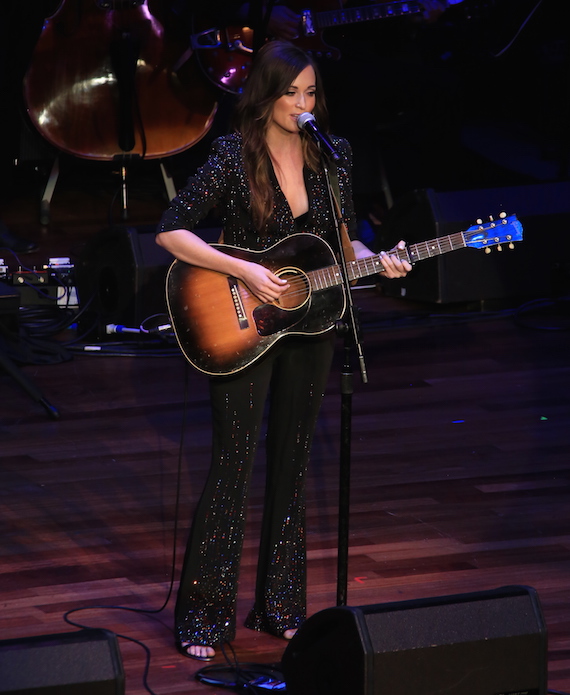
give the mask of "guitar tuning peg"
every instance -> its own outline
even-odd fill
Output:
[[[483,220],[479,218],[476,220],[476,224],[480,225],[484,222],[481,221]]]
[[[505,219],[507,216],[507,215],[504,211],[502,212],[501,212],[499,216],[501,219]]]
[[[485,251],[486,254],[490,254],[491,252],[491,248],[486,246]]]
[[[502,250],[502,245],[500,244],[497,245],[497,249],[500,253]]]
[[[514,243],[512,242],[510,242],[508,246],[508,248],[512,250],[513,248],[514,250]]]
[[[489,221],[492,222],[494,221],[494,219],[492,215],[489,215]]]

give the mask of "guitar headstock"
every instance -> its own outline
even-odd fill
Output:
[[[506,216],[506,213],[501,213],[498,220],[491,218],[489,222],[485,223],[481,220],[477,220],[477,223],[464,232],[466,246],[482,249],[483,247],[488,254],[493,246],[502,251],[502,244],[507,244],[509,248],[513,248],[516,241],[522,241],[523,237],[523,229],[522,225],[515,215]]]

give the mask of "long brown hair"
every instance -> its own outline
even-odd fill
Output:
[[[321,129],[328,130],[328,115],[320,76],[317,67],[308,54],[298,47],[286,41],[270,41],[262,47],[255,58],[235,113],[235,124],[243,139],[243,151],[246,172],[250,183],[253,219],[259,232],[263,232],[273,211],[273,189],[270,178],[270,160],[266,137],[275,101],[286,93],[297,76],[308,66],[312,66],[316,76],[316,100],[313,112]],[[316,172],[320,167],[320,158],[318,148],[304,133],[300,132],[305,163]]]

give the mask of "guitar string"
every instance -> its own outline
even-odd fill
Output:
[[[465,238],[466,232],[459,232],[427,241],[415,243],[404,249],[397,249],[392,252],[401,260],[422,260],[461,248],[465,248],[468,244]],[[304,275],[289,279],[290,289],[283,295],[288,298],[294,298],[304,296],[310,296],[311,291],[315,290],[332,288],[341,284],[340,269],[338,265],[333,265],[309,271]],[[349,262],[349,266],[353,273],[353,277],[348,279],[355,279],[383,271],[380,262],[381,253],[375,255]],[[476,232],[486,231],[487,226]],[[435,253],[430,252],[435,249]]]

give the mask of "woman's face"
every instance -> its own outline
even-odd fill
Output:
[[[313,67],[309,65],[302,71],[295,78],[286,93],[275,101],[269,127],[274,128],[283,132],[298,133],[297,118],[301,113],[310,112],[314,109],[316,100],[316,76]]]

